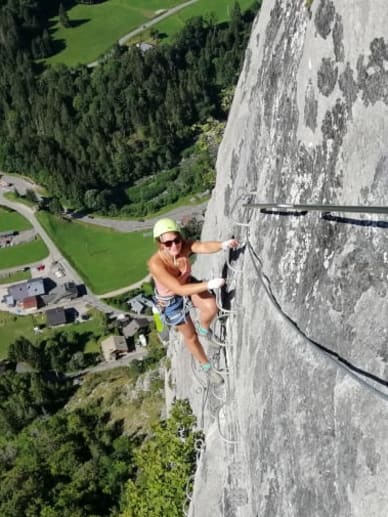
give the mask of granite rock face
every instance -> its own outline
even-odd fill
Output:
[[[263,213],[243,205],[250,202],[302,203],[388,206],[388,6],[385,0],[314,0],[310,8],[305,0],[266,0],[254,26],[217,163],[217,182],[206,216],[203,239],[237,237],[244,245],[239,253],[232,254],[229,268],[224,254],[200,257],[195,265],[197,275],[206,278],[224,271],[229,281],[221,299],[227,311],[215,327],[226,346],[212,352],[215,361],[227,372],[224,389],[207,390],[183,346],[177,340],[172,349],[173,379],[169,380],[178,397],[189,397],[206,434],[206,447],[200,458],[189,516],[194,517],[381,517],[387,513],[388,502],[388,215],[310,212],[306,214]]]

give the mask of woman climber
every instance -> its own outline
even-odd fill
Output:
[[[234,239],[223,241],[209,241],[203,242],[184,239],[177,222],[167,217],[156,222],[153,229],[153,236],[158,245],[158,250],[150,259],[148,263],[150,273],[155,283],[155,293],[158,307],[161,311],[167,324],[176,326],[183,336],[186,345],[194,357],[199,361],[201,368],[208,376],[209,382],[220,385],[223,381],[223,377],[214,370],[198,338],[198,334],[210,340],[210,325],[217,312],[215,296],[208,291],[222,287],[226,281],[222,278],[215,278],[208,281],[195,281],[191,276],[191,265],[189,259],[190,255],[197,253],[207,254],[238,247],[239,243]],[[192,303],[199,311],[199,324],[196,331],[189,313],[189,308],[184,300],[187,296],[191,298]]]

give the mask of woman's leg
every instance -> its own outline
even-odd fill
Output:
[[[201,327],[205,329],[209,329],[211,323],[214,318],[217,314],[218,310],[216,303],[215,296],[208,292],[205,292],[193,295],[192,294],[191,299],[193,304],[199,311],[199,319]]]
[[[196,359],[202,364],[208,363],[209,361],[199,340],[192,321],[189,317],[186,322],[176,326],[183,336],[187,347],[194,357]]]

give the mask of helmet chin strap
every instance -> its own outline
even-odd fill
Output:
[[[177,256],[173,255],[173,256],[166,250],[159,250],[159,251],[162,255],[163,257],[163,253],[166,257],[172,257],[174,265],[177,266]]]

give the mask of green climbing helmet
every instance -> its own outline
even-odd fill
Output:
[[[154,239],[158,239],[162,234],[169,232],[180,232],[180,229],[177,223],[172,219],[168,218],[165,218],[158,220],[155,224],[153,228],[153,235]]]

